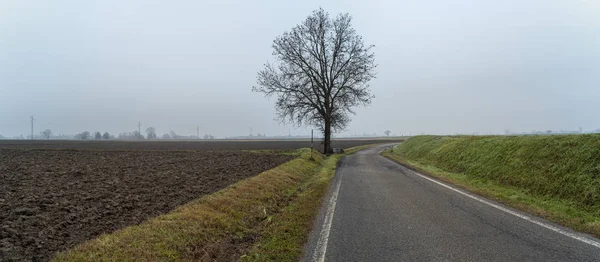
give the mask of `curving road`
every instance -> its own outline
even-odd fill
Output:
[[[304,261],[600,261],[600,241],[588,235],[577,233],[571,230],[467,193],[412,171],[380,156],[379,152],[391,145],[384,145],[370,148],[343,158],[331,186],[329,194],[321,211],[305,251]]]

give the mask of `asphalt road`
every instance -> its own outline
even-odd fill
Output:
[[[379,155],[387,145],[370,148],[344,158],[338,168],[329,193],[306,248],[303,260],[308,261],[600,261],[600,241],[589,235],[581,234],[530,215],[519,212],[492,201],[483,199],[421,176]]]

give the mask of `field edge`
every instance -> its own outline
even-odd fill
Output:
[[[276,253],[286,260],[297,260],[310,230],[310,225],[320,206],[320,201],[329,184],[337,161],[344,155],[324,156],[313,150],[313,160],[310,159],[310,149],[299,149],[297,158],[270,170],[240,181],[226,188],[187,203],[170,212],[148,220],[138,225],[128,227],[98,237],[55,255],[52,261],[147,261],[166,260],[187,261],[242,260],[251,261],[258,260]],[[288,236],[284,239],[274,239],[274,231]],[[360,146],[348,151],[352,153],[368,146]],[[284,228],[291,226],[296,231],[291,234]]]
[[[245,254],[241,258],[242,261],[296,261],[300,260],[305,245],[308,239],[316,218],[334,175],[339,161],[342,157],[352,154],[374,145],[375,144],[352,147],[346,150],[345,154],[338,154],[332,155],[324,159],[314,176],[304,182],[300,188],[301,192],[296,199],[283,209],[282,212],[273,217],[267,226],[263,228],[263,237]]]

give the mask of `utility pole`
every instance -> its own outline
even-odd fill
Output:
[[[199,132],[199,126],[197,126],[197,139],[199,140],[200,139]]]
[[[31,116],[31,121],[30,119],[31,125],[31,140],[35,139],[34,138],[34,118],[35,117]]]
[[[313,129],[311,129],[311,153],[310,158],[311,160],[315,159],[313,157]]]
[[[141,122],[138,122],[138,138],[140,141],[142,136],[141,133]]]

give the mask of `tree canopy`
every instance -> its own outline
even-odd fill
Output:
[[[275,105],[278,116],[282,121],[287,121],[300,125],[314,125],[324,133],[324,153],[332,152],[330,141],[332,131],[344,130],[350,120],[349,114],[353,114],[352,108],[361,105],[365,106],[370,104],[373,97],[370,92],[368,82],[376,76],[373,47],[365,45],[361,36],[356,33],[351,24],[352,19],[349,14],[339,14],[333,19],[322,9],[318,9],[290,31],[284,33],[273,41],[273,54],[277,60],[276,64],[267,63],[262,70],[258,72],[257,85],[253,87],[253,91],[263,93],[267,96],[277,96]]]

